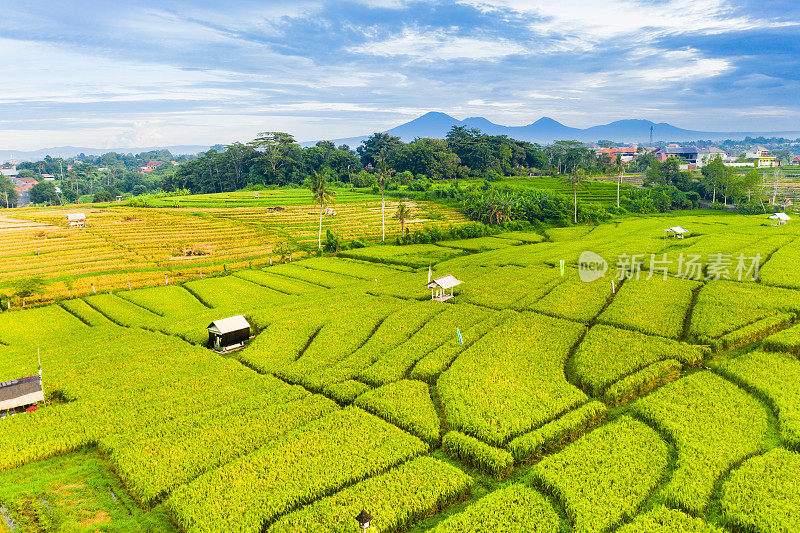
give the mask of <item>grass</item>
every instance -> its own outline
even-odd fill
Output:
[[[125,533],[132,532],[161,531],[166,533],[178,531],[162,508],[158,506],[149,511],[142,511],[96,450],[86,449],[75,453],[31,464],[12,470],[0,473],[0,502],[8,508],[10,515],[19,531],[61,531],[80,532],[101,531]]]

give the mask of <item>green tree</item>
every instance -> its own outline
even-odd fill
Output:
[[[57,205],[59,202],[59,198],[54,183],[51,181],[43,181],[33,186],[30,191],[30,199],[32,203],[39,204],[44,204]]]
[[[380,158],[386,159],[392,156],[394,152],[404,146],[404,144],[399,137],[390,135],[386,133],[375,133],[364,141],[356,150],[363,166],[371,165],[375,168],[379,163]]]
[[[615,171],[618,175],[617,186],[616,207],[619,208],[620,206],[620,190],[622,179],[624,173],[625,165],[622,160],[621,155],[618,154],[614,160],[613,167]]]
[[[411,209],[403,202],[399,202],[395,215],[399,222],[401,227],[401,236],[405,234],[405,224],[408,219],[412,217]]]
[[[565,174],[562,179],[566,184],[572,187],[573,191],[573,222],[577,224],[578,221],[577,214],[578,209],[577,190],[579,186],[584,185],[587,180],[587,176],[585,170],[581,168],[573,168],[569,174]]]
[[[309,188],[312,193],[314,203],[320,205],[319,220],[318,249],[322,249],[322,243],[321,239],[323,210],[326,204],[331,203],[334,201],[335,192],[330,189],[325,174],[318,171],[316,171],[313,176],[309,185]]]
[[[16,207],[17,201],[17,194],[13,183],[6,177],[0,174],[0,206],[8,208],[11,207]]]
[[[77,193],[73,189],[69,188],[63,191],[63,198],[65,202],[71,204],[78,203],[79,198]]]
[[[748,204],[752,199],[752,192],[758,188],[763,182],[761,174],[755,169],[750,169],[744,176],[742,182],[742,186],[747,192],[748,200]]]
[[[389,174],[386,163],[386,157],[383,153],[378,161],[378,180],[381,192],[381,205],[382,227],[382,242],[385,242],[385,204],[384,195],[385,187]]]
[[[17,297],[24,298],[30,297],[36,294],[43,295],[46,288],[47,284],[43,278],[39,276],[27,278],[17,283],[15,292]]]
[[[287,164],[289,153],[295,148],[299,148],[293,136],[287,133],[281,132],[262,132],[252,141],[247,144],[260,153],[263,160],[267,163],[274,175],[278,169]]]
[[[93,203],[112,202],[114,199],[114,197],[110,191],[106,189],[104,189],[97,192],[93,195]]]
[[[702,182],[705,192],[712,191],[712,203],[716,203],[716,192],[722,185],[725,178],[725,166],[720,156],[718,154],[711,162],[703,166],[701,173],[703,177]]]

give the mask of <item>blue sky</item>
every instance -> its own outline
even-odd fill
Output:
[[[0,25],[0,148],[29,149],[60,145],[103,147],[225,143],[252,139],[258,131],[287,130],[301,140],[348,137],[387,129],[433,109],[461,118],[480,115],[500,124],[524,125],[546,115],[571,126],[584,127],[624,118],[644,118],[700,130],[800,130],[800,1],[784,0],[462,0],[446,2],[391,0],[339,2],[298,0],[293,2],[132,0],[100,1],[5,0]]]

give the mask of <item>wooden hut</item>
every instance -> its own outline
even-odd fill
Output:
[[[443,302],[454,297],[454,287],[460,285],[462,282],[449,274],[429,281],[426,286],[431,289],[432,300]],[[447,293],[447,289],[450,289],[450,294]]]
[[[78,227],[82,228],[85,227],[86,217],[84,213],[71,213],[66,215],[67,220],[70,227]]]
[[[783,212],[779,212],[769,216],[768,218],[772,220],[771,225],[776,226],[781,225],[785,225],[791,218],[787,214]]]
[[[44,396],[41,376],[31,376],[0,383],[0,411],[7,411],[34,404],[44,400]]]
[[[218,352],[226,352],[243,347],[245,341],[250,338],[251,327],[243,315],[239,315],[214,321],[208,326],[209,340],[209,346]]]
[[[684,228],[680,226],[676,226],[665,229],[664,231],[667,232],[667,236],[674,236],[679,239],[683,239],[686,234],[687,236],[690,232]]]

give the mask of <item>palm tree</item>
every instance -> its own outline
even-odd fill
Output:
[[[572,186],[574,197],[574,223],[577,224],[577,190],[579,185],[583,185],[587,179],[586,173],[583,169],[573,168],[571,172],[563,176],[562,179],[568,185]]]
[[[405,234],[405,223],[412,215],[410,208],[406,206],[402,201],[398,205],[397,210],[394,217],[398,219],[401,226],[401,237]]]
[[[616,207],[619,208],[620,206],[620,188],[622,179],[624,172],[624,164],[621,158],[621,155],[617,155],[614,164],[614,169],[618,172],[617,191],[617,196]]]
[[[322,223],[322,219],[324,206],[328,203],[333,203],[335,192],[330,189],[324,174],[317,171],[316,170],[309,186],[313,197],[314,203],[320,205],[319,218],[319,224],[318,247],[320,250],[322,247],[321,241]]]
[[[379,169],[378,177],[381,190],[381,205],[382,227],[382,242],[385,242],[385,218],[384,211],[385,207],[384,196],[384,191],[387,174],[386,163],[386,158],[385,154],[381,154],[378,167]]]

